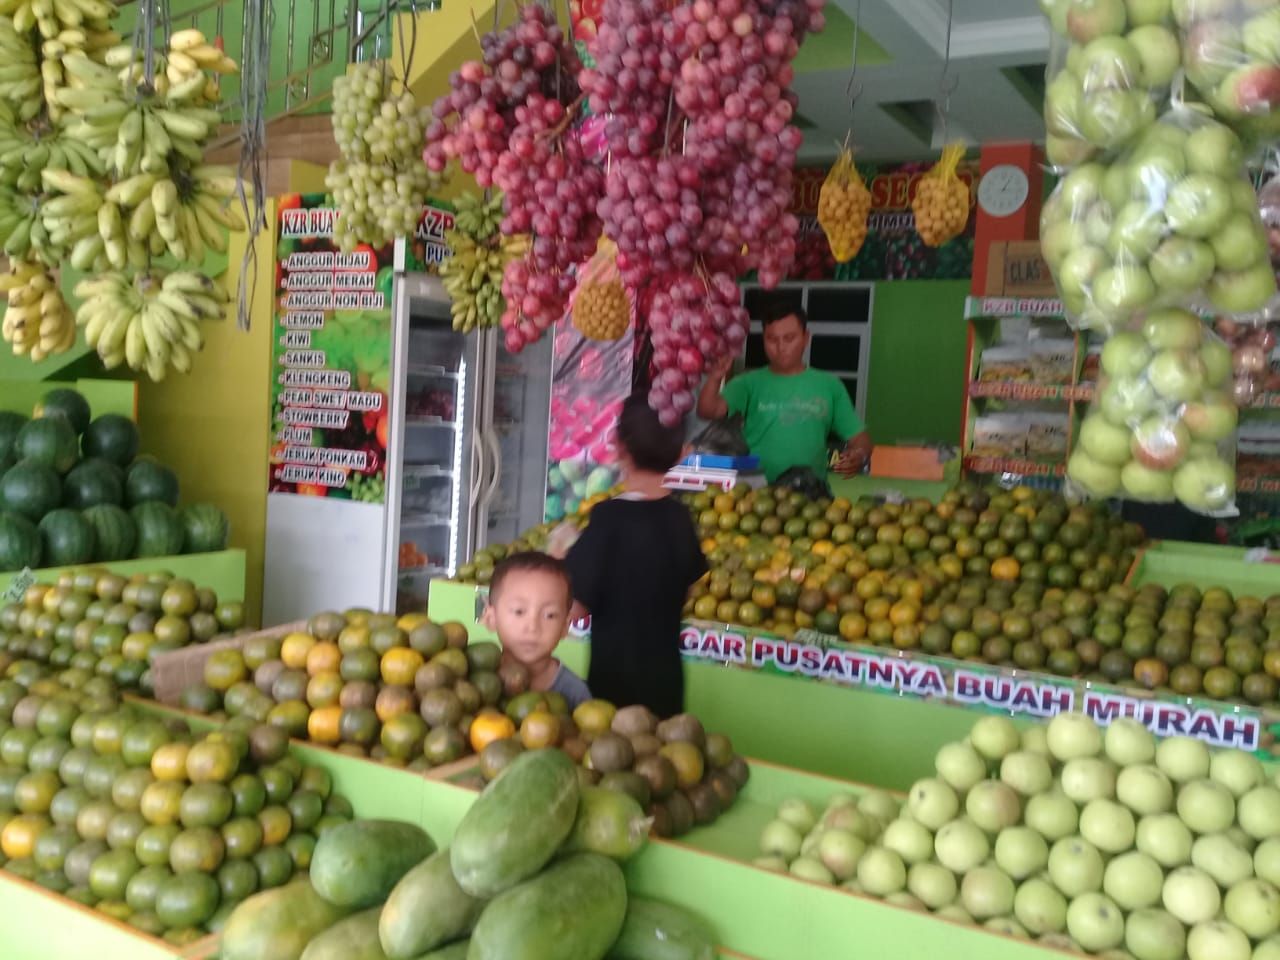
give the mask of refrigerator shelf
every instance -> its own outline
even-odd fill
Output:
[[[430,377],[450,379],[458,379],[460,375],[458,371],[450,371],[439,365],[425,364],[409,364],[406,369],[408,376]]]
[[[399,567],[399,576],[403,579],[418,578],[425,577],[429,579],[448,576],[448,571],[446,567],[438,565],[426,565],[428,566],[410,567]]]
[[[406,426],[411,427],[437,428],[458,429],[459,425],[456,421],[450,420],[437,416],[419,415],[421,416],[406,416],[405,420]]]
[[[450,477],[454,475],[454,470],[441,464],[423,463],[419,464],[405,463],[404,468],[404,475],[422,479],[438,477]]]
[[[408,513],[401,516],[401,529],[410,528],[435,527],[449,527],[452,523],[452,519],[449,515],[430,513]]]

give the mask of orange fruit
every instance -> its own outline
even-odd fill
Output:
[[[469,738],[473,750],[479,754],[489,743],[497,740],[510,738],[516,734],[515,724],[509,717],[494,710],[488,709],[482,711],[474,719],[470,728]]]
[[[889,612],[889,620],[896,627],[915,624],[918,620],[920,611],[916,604],[907,600],[900,600],[892,605]]]
[[[421,653],[410,648],[398,648],[389,649],[381,658],[380,667],[381,676],[384,683],[395,686],[412,687],[417,670],[426,662]]]
[[[266,807],[258,813],[257,818],[262,829],[262,842],[264,846],[273,846],[281,844],[288,836],[292,828],[292,818],[288,810],[284,806],[272,805]]]
[[[1014,557],[1002,557],[992,562],[990,571],[993,579],[1008,581],[1016,581],[1020,574],[1020,564]]]
[[[13,860],[31,857],[36,843],[42,833],[52,825],[46,817],[33,814],[22,814],[10,820],[0,832],[0,849],[7,858]]]
[[[298,632],[287,635],[282,642],[280,656],[287,667],[300,670],[305,669],[309,652],[319,642],[312,634]]]
[[[310,740],[317,743],[326,744],[331,744],[339,742],[339,727],[342,711],[340,706],[326,706],[311,711],[307,721],[307,733]]]
[[[186,761],[191,744],[179,742],[165,744],[158,748],[152,756],[150,767],[153,776],[159,781],[177,781],[186,779]]]
[[[310,648],[306,655],[305,664],[306,672],[313,677],[323,673],[337,673],[342,655],[336,643],[328,642],[319,642]]]

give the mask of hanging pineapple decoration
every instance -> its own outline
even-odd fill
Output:
[[[917,232],[926,246],[939,247],[963,233],[968,223],[971,198],[969,186],[957,176],[957,168],[965,153],[964,143],[950,143],[943,149],[940,159],[919,181],[911,205],[915,218]],[[947,39],[936,105],[941,127],[942,141],[946,142],[950,100],[958,85],[958,78],[948,79],[951,34],[953,23],[952,0],[948,1]]]
[[[817,220],[825,235],[832,254],[838,263],[845,263],[857,256],[867,238],[867,224],[871,208],[871,195],[855,163],[850,143],[857,101],[862,87],[855,86],[861,16],[861,0],[859,0],[855,13],[853,56],[846,92],[850,99],[850,129],[836,159],[820,189],[817,213]]]
[[[867,224],[871,206],[870,193],[855,164],[851,150],[846,143],[829,172],[820,190],[817,215],[818,221],[824,232],[833,255],[839,263],[847,262],[858,254],[867,236]]]
[[[612,240],[602,237],[592,258],[580,271],[570,308],[573,326],[586,338],[601,341],[616,341],[624,335],[633,320],[634,306],[617,269],[617,246]]]
[[[956,143],[944,148],[941,158],[920,180],[912,204],[917,231],[926,246],[938,247],[963,233],[967,225],[970,206],[970,188],[957,174],[957,167],[965,152],[965,145]]]

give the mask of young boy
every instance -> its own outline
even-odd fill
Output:
[[[678,431],[664,427],[644,397],[633,397],[624,405],[616,431],[624,493],[593,508],[588,525],[566,556],[575,601],[592,615],[589,683],[594,695],[621,707],[641,703],[662,718],[683,712],[684,692],[680,638],[683,606],[689,589],[708,569],[688,509],[664,487],[665,475],[682,457],[684,439]]]
[[[531,690],[557,692],[564,696],[571,710],[592,697],[587,685],[553,656],[555,648],[568,632],[572,599],[569,575],[562,561],[540,552],[523,552],[510,555],[496,566],[490,582],[488,604],[481,618],[482,624],[497,633],[502,649],[503,661],[516,661],[529,671]]]

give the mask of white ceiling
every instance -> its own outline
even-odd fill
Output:
[[[862,28],[890,55],[889,63],[858,66],[856,84],[862,88],[852,123],[859,157],[870,160],[909,159],[936,154],[945,141],[960,139],[974,145],[992,141],[1044,140],[1043,122],[1025,77],[1038,81],[1048,57],[1050,31],[1036,0],[954,0],[948,75],[955,83],[945,135],[938,112],[929,105],[938,100],[948,31],[948,0],[861,0]],[[847,95],[849,62],[837,68],[798,73],[794,85],[800,99],[799,113],[816,127],[807,131],[801,159],[808,162],[829,160],[851,124]],[[852,21],[859,11],[859,0],[830,0],[828,6],[838,6]],[[1012,75],[1018,67],[1024,76]]]

